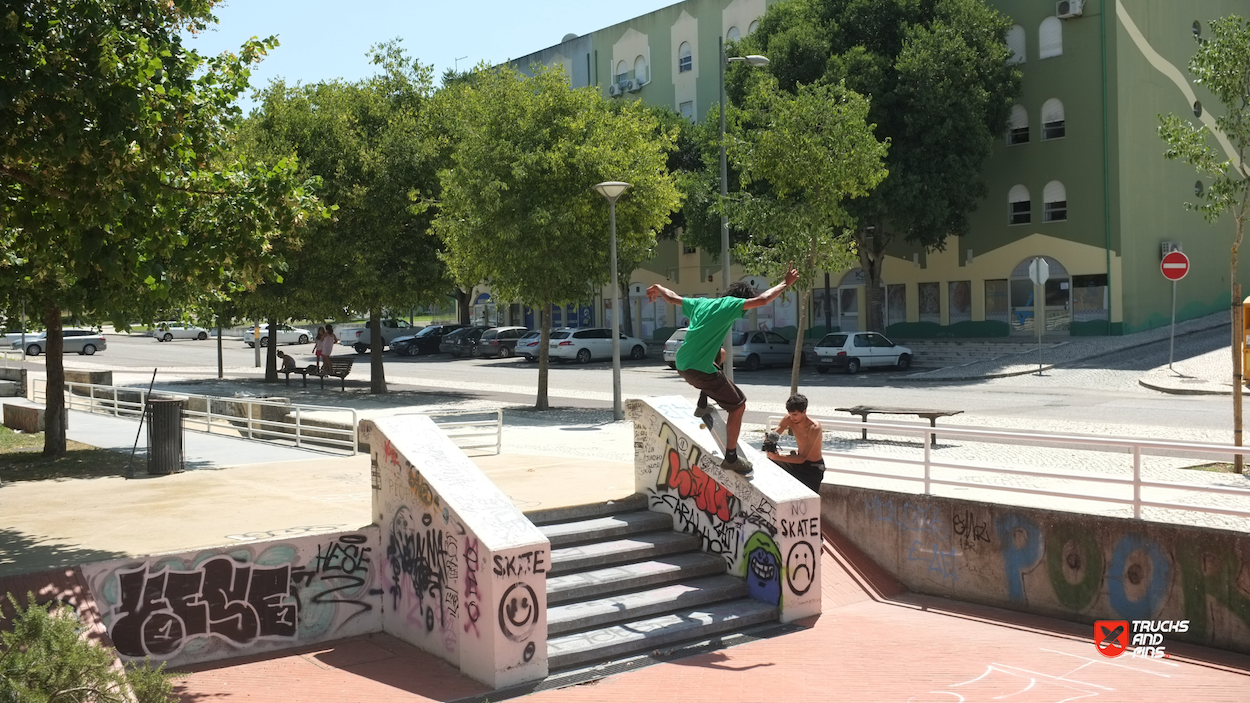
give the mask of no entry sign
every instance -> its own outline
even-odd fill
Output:
[[[1178,281],[1182,279],[1187,275],[1189,268],[1189,261],[1186,255],[1179,251],[1172,251],[1162,258],[1161,268],[1162,274],[1169,280],[1174,281]]]

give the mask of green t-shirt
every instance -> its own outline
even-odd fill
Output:
[[[682,312],[689,320],[685,338],[676,355],[675,362],[678,370],[693,369],[713,374],[717,372],[714,362],[718,351],[722,346],[727,333],[735,321],[744,317],[743,299],[735,297],[709,298],[695,298],[685,297],[682,304]]]

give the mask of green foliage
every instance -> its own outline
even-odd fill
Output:
[[[85,630],[70,607],[54,605],[39,606],[33,593],[27,593],[27,607],[23,609],[15,596],[7,594],[16,612],[9,632],[0,632],[0,700],[28,703],[124,703],[132,700],[138,703],[170,703],[177,700],[172,691],[172,682],[161,666],[154,669],[146,662],[121,669],[113,668],[114,653],[82,636]]]

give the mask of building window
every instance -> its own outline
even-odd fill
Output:
[[[1041,24],[1039,30],[1039,58],[1044,59],[1059,56],[1063,54],[1062,29],[1062,23],[1058,18],[1053,16],[1045,19]]]
[[[1009,322],[1008,281],[1004,279],[984,280],[985,317],[986,321],[997,321],[1005,323]]]
[[[755,20],[750,23],[748,30],[748,34],[752,34],[758,29],[759,25],[759,20]]]
[[[1057,181],[1051,181],[1044,188],[1044,222],[1066,221],[1067,217],[1066,189],[1063,184]]]
[[[628,72],[629,70],[628,65],[624,60],[617,62],[616,70],[614,76],[614,81],[618,84],[625,84],[628,80]]]
[[[1200,101],[1195,101],[1193,104],[1193,113],[1196,118],[1201,118],[1203,111]]]
[[[1023,64],[1026,60],[1026,55],[1027,37],[1025,29],[1019,25],[1014,25],[1008,32],[1006,36],[1006,42],[1011,54],[1007,61],[1008,64]]]
[[[1053,98],[1045,102],[1042,109],[1042,139],[1047,140],[1061,138],[1066,135],[1066,128],[1064,106],[1060,100]]]
[[[886,287],[887,311],[886,325],[906,322],[906,284],[888,284]]]
[[[691,47],[688,42],[684,42],[679,46],[678,69],[679,73],[691,71],[693,67],[693,60]]]
[[[1031,220],[1031,209],[1030,196],[1027,188],[1022,185],[1016,185],[1009,191],[1009,224],[1015,225],[1022,224],[1028,224]]]
[[[970,321],[972,305],[971,294],[971,281],[953,281],[948,283],[948,324]]]
[[[1072,298],[1073,320],[1080,322],[1099,320],[1106,320],[1108,316],[1108,278],[1106,274],[1072,276]]]
[[[1195,20],[1192,25],[1193,36],[1197,39],[1201,37],[1201,25],[1199,21]]]
[[[919,311],[919,321],[940,324],[941,319],[940,306],[940,287],[938,282],[918,283]]]
[[[726,34],[726,38],[728,42],[737,42],[740,38],[740,32],[736,26],[733,26],[728,29]]]
[[[694,117],[694,112],[693,101],[680,102],[679,111],[682,116],[693,121]]]
[[[1194,194],[1198,197],[1202,197],[1205,191],[1203,182],[1199,180],[1200,181],[1195,181],[1194,188]]]
[[[1028,143],[1029,139],[1028,112],[1022,105],[1013,105],[1009,123],[1009,131],[1007,137],[1007,145],[1014,145]]]
[[[687,244],[683,243],[683,253],[688,255],[697,253],[697,247]]]
[[[634,70],[635,78],[640,85],[649,82],[648,69],[645,57],[640,55],[636,59],[634,65]]]

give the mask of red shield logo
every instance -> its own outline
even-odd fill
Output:
[[[1119,621],[1096,621],[1094,625],[1094,640],[1099,653],[1107,657],[1118,657],[1127,650],[1129,639],[1129,621]]]

